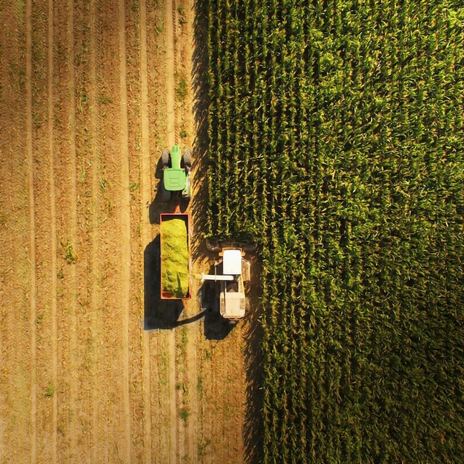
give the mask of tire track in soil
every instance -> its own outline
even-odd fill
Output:
[[[122,131],[121,122],[122,103],[121,99],[120,52],[120,3],[106,0],[101,5],[101,32],[98,36],[101,52],[98,58],[98,79],[101,84],[101,93],[98,97],[100,129],[99,147],[101,151],[101,166],[99,184],[102,207],[99,234],[102,240],[99,248],[102,258],[102,269],[99,278],[101,289],[102,309],[99,313],[99,334],[101,354],[99,358],[99,415],[101,419],[99,432],[104,442],[103,453],[105,462],[115,462],[124,461],[127,457],[127,422],[125,398],[126,383],[124,377],[124,366],[127,353],[124,349],[124,314],[126,307],[122,298],[124,284],[121,280],[124,274],[124,250],[122,216],[122,199],[125,193],[121,173],[122,150],[121,143]],[[118,381],[113,382],[114,372],[118,372]]]
[[[36,368],[37,364],[36,339],[36,261],[35,234],[35,209],[34,198],[33,149],[32,116],[32,0],[26,0],[26,86],[27,118],[26,145],[28,165],[28,188],[29,210],[29,254],[30,276],[30,287],[29,294],[30,304],[29,325],[31,366],[30,371],[30,429],[30,459],[33,464],[37,459],[37,432],[36,425],[37,403],[37,388],[36,381],[37,375]]]
[[[144,452],[143,413],[144,396],[143,387],[143,329],[141,325],[141,308],[143,280],[141,271],[143,266],[142,225],[142,210],[140,201],[141,193],[141,97],[140,14],[139,1],[126,0],[125,22],[126,34],[126,63],[128,134],[129,171],[130,209],[131,256],[130,277],[129,347],[130,410],[131,418],[131,459],[139,463],[143,458]]]
[[[78,248],[78,258],[75,265],[78,281],[76,319],[77,337],[76,358],[78,363],[77,378],[78,387],[77,402],[79,406],[76,419],[80,432],[77,458],[79,462],[90,461],[92,453],[93,397],[92,391],[95,385],[94,380],[91,376],[95,349],[95,342],[92,338],[92,321],[94,313],[92,305],[92,294],[94,285],[92,255],[92,229],[93,217],[92,178],[91,180],[93,150],[91,136],[91,121],[92,117],[89,102],[90,88],[92,84],[90,78],[90,26],[91,22],[90,11],[90,5],[87,0],[74,0],[74,57],[75,87],[74,91],[76,150],[76,199],[77,211],[76,240]]]
[[[68,123],[69,133],[70,162],[69,164],[70,176],[70,186],[69,190],[70,194],[71,215],[70,220],[70,240],[73,247],[77,249],[77,190],[76,149],[75,84],[75,77],[74,20],[74,0],[68,0],[68,24],[67,35],[69,51],[69,85],[68,89],[69,107]],[[70,368],[69,383],[69,452],[70,460],[75,462],[78,455],[78,438],[81,434],[78,432],[77,423],[77,418],[79,415],[79,408],[77,403],[78,389],[77,385],[78,381],[78,376],[76,355],[77,351],[77,292],[78,288],[77,277],[77,270],[74,262],[71,266],[71,285],[70,291],[71,295],[69,347],[69,360]]]
[[[58,379],[57,372],[58,368],[57,339],[57,253],[56,218],[56,204],[54,170],[54,127],[53,78],[54,74],[53,43],[53,19],[54,15],[53,6],[53,0],[48,0],[48,22],[47,51],[48,71],[47,75],[48,105],[48,122],[49,178],[50,206],[50,212],[51,234],[50,241],[51,267],[50,271],[51,287],[51,310],[50,314],[51,320],[51,334],[52,356],[51,376],[52,388],[56,389]],[[51,454],[53,464],[57,464],[57,443],[58,405],[56,391],[52,396],[52,422],[51,445],[52,449]]]
[[[185,390],[189,387],[188,382],[186,364],[186,357],[188,346],[188,329],[182,326],[174,329],[176,340],[175,368],[176,426],[176,454],[177,462],[186,462],[188,456],[185,449],[185,437],[186,415],[188,415],[188,405],[184,402]],[[169,24],[172,29],[169,33],[168,49],[172,50],[171,72],[168,71],[168,92],[168,106],[171,110],[172,114],[171,118],[168,117],[168,140],[172,140],[170,146],[174,144],[179,144],[178,127],[178,123],[180,112],[180,107],[176,93],[176,85],[179,78],[179,52],[180,46],[178,24],[178,0],[172,0],[171,17]],[[185,314],[188,301],[183,301],[183,314]],[[174,99],[170,104],[170,98]]]
[[[148,102],[150,161],[150,168],[156,168],[162,151],[169,143],[166,136],[167,124],[166,78],[167,74],[166,45],[167,40],[166,29],[167,6],[165,2],[155,3],[147,1],[147,54]],[[150,385],[151,419],[152,425],[151,436],[152,446],[151,453],[157,463],[168,463],[172,461],[172,450],[176,445],[171,443],[175,437],[176,427],[171,427],[172,421],[175,417],[171,418],[172,392],[170,377],[170,347],[169,338],[175,335],[166,330],[159,330],[151,334],[149,345]],[[157,189],[155,188],[152,199],[153,208],[149,206],[146,212],[149,218],[151,225],[150,241],[152,246],[156,246],[156,238],[159,234],[158,214],[162,211],[161,206],[156,200]],[[147,308],[147,328],[150,329],[150,315],[155,314],[156,308],[151,307],[151,296],[159,290],[145,287],[145,296],[148,302]],[[151,172],[149,179],[152,186],[159,187],[159,181],[155,180]],[[150,257],[147,263],[152,272],[159,266],[154,263],[150,266]],[[146,245],[147,256],[151,255],[153,260],[155,254]],[[148,283],[150,270],[148,270]]]
[[[26,131],[25,68],[25,55],[24,10],[15,8],[10,2],[0,10],[0,63],[0,130],[2,135],[0,139],[0,252],[0,315],[1,359],[0,380],[2,387],[0,391],[0,462],[26,462],[30,459],[28,429],[30,412],[28,363],[30,359],[28,352],[29,308],[27,299],[30,270],[28,266],[28,208],[27,161],[24,135]],[[3,418],[7,418],[8,422],[3,422]]]
[[[147,9],[146,0],[140,0],[140,55],[141,67],[140,71],[141,91],[141,182],[142,186],[141,207],[142,215],[140,219],[142,227],[142,244],[144,251],[150,240],[150,226],[147,207],[150,201],[151,186],[150,163],[149,119],[148,108],[148,74],[147,51]],[[152,462],[152,444],[151,435],[152,431],[151,410],[151,405],[150,358],[150,339],[149,332],[143,331],[142,336],[142,353],[143,389],[144,393],[143,402],[144,406],[143,415],[143,426],[144,458],[146,463]]]
[[[187,147],[192,147],[192,142],[194,138],[194,125],[192,119],[194,104],[192,89],[193,67],[193,45],[194,3],[190,0],[178,0],[180,5],[176,9],[178,18],[175,23],[177,33],[176,68],[178,74],[177,79],[185,79],[187,91],[185,97],[179,96],[179,101],[176,113],[176,136],[180,137],[181,129],[183,133],[180,141]],[[190,462],[194,462],[198,456],[198,446],[199,442],[198,431],[198,377],[197,356],[201,325],[198,321],[186,325],[188,340],[184,367],[187,392],[184,399],[186,403],[189,413],[188,421],[185,425],[185,445]],[[192,284],[192,299],[186,303],[186,317],[193,317],[201,310],[197,298],[200,282],[195,280]],[[201,258],[192,259],[192,273],[202,273]],[[191,238],[192,244],[192,250],[198,249],[200,237],[198,231],[194,231]],[[192,225],[196,223],[195,218],[196,212],[195,203],[191,201],[189,205]],[[198,160],[194,161],[194,167],[192,171],[192,179],[194,179]],[[192,196],[197,195],[195,184],[192,188]]]
[[[98,316],[101,301],[98,282],[101,266],[99,257],[100,243],[99,225],[100,203],[100,195],[98,182],[100,169],[100,156],[98,126],[99,119],[97,69],[97,58],[100,52],[99,43],[96,39],[98,19],[97,15],[96,0],[90,0],[90,52],[89,75],[90,80],[89,93],[90,115],[91,156],[92,164],[92,184],[91,188],[93,201],[91,208],[92,213],[91,228],[91,270],[92,276],[91,299],[91,325],[90,329],[94,347],[92,365],[92,414],[91,461],[95,463],[100,455],[107,455],[104,451],[100,454],[99,425],[99,346],[98,342],[99,324]]]
[[[0,138],[0,366],[6,366],[5,357],[4,358],[3,334],[7,333],[5,318],[6,308],[10,307],[8,299],[9,295],[6,291],[6,276],[9,271],[9,265],[7,262],[7,247],[5,246],[7,235],[6,203],[5,199],[4,182],[6,175],[5,148]],[[4,462],[4,455],[6,422],[3,418],[7,416],[5,404],[6,404],[7,394],[5,389],[0,389],[0,462]],[[0,29],[0,62],[5,64],[4,49],[4,28]],[[4,130],[2,104],[3,106],[3,90],[0,90],[0,131]],[[0,372],[0,385],[6,386],[8,382],[7,376],[4,368]],[[3,89],[3,74],[0,70],[0,89]],[[0,22],[4,24],[4,19],[0,10]]]
[[[35,416],[36,442],[35,459],[39,462],[53,462],[53,400],[54,392],[52,366],[53,362],[51,305],[53,297],[52,288],[52,238],[50,195],[49,113],[48,79],[48,0],[38,0],[33,3],[31,14],[31,85],[33,97],[31,104],[32,120],[32,171],[34,210],[35,270],[36,316],[34,321],[36,336],[36,412]]]
[[[31,459],[30,420],[32,408],[31,403],[31,358],[30,347],[31,281],[30,243],[29,190],[30,186],[29,173],[29,154],[26,140],[28,123],[27,97],[26,38],[26,4],[16,5],[11,3],[1,12],[2,26],[2,43],[4,52],[1,69],[1,83],[2,105],[0,109],[1,141],[1,158],[4,165],[2,183],[7,189],[4,196],[6,207],[2,212],[5,216],[6,236],[0,245],[2,249],[6,245],[6,252],[0,259],[9,258],[6,267],[0,266],[2,276],[5,269],[6,307],[2,297],[2,327],[5,320],[7,331],[2,333],[3,356],[6,361],[0,372],[7,377],[6,401],[1,407],[5,406],[8,423],[2,441],[5,462],[27,462]]]
[[[131,458],[131,422],[129,388],[129,326],[131,259],[131,249],[130,210],[130,191],[128,137],[128,121],[126,69],[125,6],[124,0],[119,0],[119,54],[120,76],[120,107],[121,129],[121,178],[120,180],[123,194],[121,200],[121,232],[123,244],[122,249],[122,261],[121,265],[122,271],[122,312],[123,318],[122,331],[122,348],[124,353],[123,364],[123,378],[124,384],[123,391],[126,450],[126,462],[130,464]]]
[[[54,115],[53,140],[54,152],[53,163],[55,184],[56,222],[57,251],[57,267],[60,278],[57,282],[57,361],[58,365],[56,390],[57,400],[57,461],[72,461],[77,458],[77,445],[80,435],[76,425],[79,409],[76,402],[78,376],[76,359],[77,301],[77,281],[76,262],[77,250],[76,235],[77,219],[76,190],[76,164],[74,86],[74,19],[73,14],[74,2],[70,0],[62,7],[54,10],[53,21],[53,59],[54,65],[53,88],[53,101]]]

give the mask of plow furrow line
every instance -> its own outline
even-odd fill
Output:
[[[30,458],[32,463],[36,462],[37,455],[36,450],[37,446],[36,441],[37,432],[36,427],[37,396],[36,385],[36,366],[37,362],[36,357],[36,270],[35,243],[35,218],[34,195],[33,157],[32,108],[32,4],[32,0],[28,0],[26,4],[26,64],[27,86],[27,126],[26,143],[28,163],[28,178],[29,218],[29,229],[30,237],[29,248],[30,282],[30,351],[31,361],[30,378],[30,417],[31,439]]]
[[[131,240],[130,223],[129,157],[128,144],[128,125],[127,102],[125,23],[125,7],[124,0],[119,0],[119,42],[120,76],[120,106],[121,128],[121,183],[123,190],[121,215],[122,237],[123,242],[122,253],[122,276],[123,286],[122,290],[123,320],[122,334],[123,358],[123,377],[124,381],[123,394],[125,421],[126,453],[126,462],[130,463],[131,451],[131,426],[130,407],[129,384],[129,326],[130,294]]]
[[[99,258],[100,254],[100,239],[98,219],[99,215],[99,187],[98,183],[100,166],[100,159],[98,129],[98,100],[96,62],[100,51],[99,43],[96,39],[97,27],[97,22],[96,0],[91,0],[90,5],[91,22],[90,27],[90,85],[89,94],[91,119],[92,161],[92,216],[91,251],[92,286],[91,301],[92,313],[91,330],[94,347],[92,372],[93,376],[92,400],[92,449],[90,454],[93,462],[97,462],[99,454],[99,373],[99,345],[98,340],[99,322],[98,318],[100,305],[100,294],[98,284],[98,278],[101,267]]]
[[[142,188],[141,207],[142,216],[140,219],[142,223],[142,243],[144,249],[150,241],[150,227],[148,213],[146,206],[150,201],[150,196],[151,192],[149,130],[148,99],[148,80],[147,57],[147,15],[146,0],[140,0],[140,28],[141,68],[140,72],[141,86],[141,167],[142,172],[141,179]],[[142,360],[144,395],[143,399],[144,409],[144,427],[143,431],[144,443],[144,458],[147,463],[152,462],[151,449],[152,444],[151,435],[151,406],[150,357],[150,339],[149,332],[142,332],[143,339],[142,354],[143,362]],[[143,318],[143,312],[140,317]]]
[[[56,199],[55,195],[54,162],[53,123],[54,116],[53,101],[53,0],[49,0],[48,5],[48,41],[47,45],[48,49],[48,116],[49,172],[50,205],[51,227],[51,317],[52,331],[51,335],[52,353],[52,384],[56,389],[57,381],[57,371],[58,367],[57,360],[57,280],[57,250],[56,227]],[[55,394],[52,399],[52,462],[56,464],[57,460],[57,426],[58,408],[57,395]]]
[[[166,0],[166,16],[165,20],[166,28],[166,74],[167,78],[166,99],[167,129],[167,139],[166,141],[169,147],[173,145],[176,141],[175,136],[175,99],[174,78],[176,69],[175,64],[174,37],[174,16],[175,0]]]
[[[72,246],[77,247],[76,239],[77,239],[77,210],[76,197],[77,193],[76,176],[77,176],[76,167],[75,94],[75,75],[74,60],[75,56],[74,45],[74,0],[69,0],[68,9],[68,24],[67,35],[69,51],[69,75],[68,92],[69,104],[68,127],[69,135],[70,163],[69,167],[71,176],[69,189],[70,197],[71,214],[70,221],[70,238]],[[77,346],[77,276],[76,265],[70,267],[71,282],[70,287],[70,298],[71,302],[70,313],[69,356],[70,369],[69,382],[69,407],[68,411],[70,423],[69,438],[70,447],[69,454],[73,457],[75,461],[78,454],[78,449],[77,440],[78,432],[76,423],[79,409],[77,405],[77,389],[78,378],[76,354]]]
[[[166,135],[167,137],[166,142],[169,147],[175,144],[176,140],[175,133],[175,99],[174,78],[175,72],[174,31],[174,16],[175,0],[166,0],[166,15],[165,19],[166,29],[166,74],[167,78],[166,87],[166,108],[167,120]],[[170,463],[173,464],[177,463],[178,439],[178,422],[177,405],[176,382],[177,377],[176,366],[176,332],[173,328],[168,334],[169,358],[169,386],[170,436]]]

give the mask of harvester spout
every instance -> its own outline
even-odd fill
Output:
[[[235,277],[231,275],[210,275],[202,274],[201,277],[202,282],[206,281],[204,280],[215,281],[234,281],[235,279]]]

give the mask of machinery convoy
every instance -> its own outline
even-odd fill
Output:
[[[174,300],[191,298],[192,279],[197,278],[204,282],[208,281],[213,283],[219,305],[219,313],[227,320],[236,321],[244,317],[246,310],[246,303],[245,284],[250,281],[250,262],[245,259],[245,253],[257,249],[254,245],[231,247],[220,244],[214,245],[207,242],[207,250],[219,254],[219,258],[214,265],[214,274],[206,274],[196,275],[192,274],[190,251],[190,241],[191,234],[190,213],[180,211],[180,202],[182,198],[189,200],[191,196],[191,151],[186,149],[181,157],[179,146],[174,146],[169,150],[163,150],[161,162],[163,171],[161,187],[161,197],[163,201],[170,201],[173,197],[175,201],[174,213],[160,213],[161,299],[167,299]]]

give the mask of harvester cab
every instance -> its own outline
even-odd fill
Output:
[[[191,151],[187,148],[182,154],[179,146],[175,145],[170,149],[164,149],[162,153],[162,162],[163,176],[161,188],[162,201],[169,201],[173,194],[181,192],[183,198],[190,199],[191,195]]]
[[[240,248],[223,248],[219,254],[220,259],[215,262],[215,275],[209,275],[202,274],[201,278],[203,282],[206,281],[215,281],[219,295],[219,304],[220,314],[226,319],[234,321],[244,317],[246,309],[246,299],[244,283],[250,281],[250,262],[244,258],[245,252]]]

